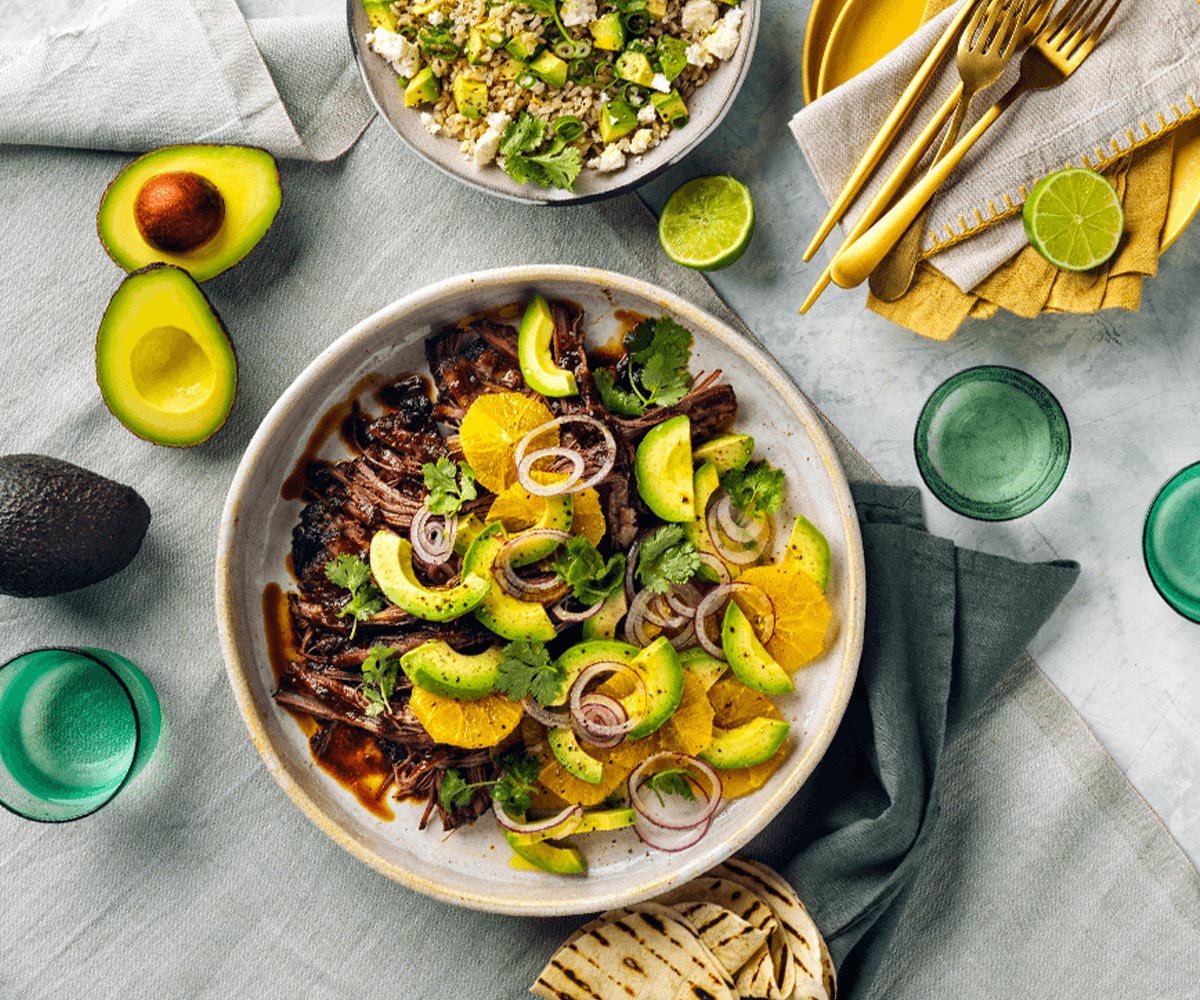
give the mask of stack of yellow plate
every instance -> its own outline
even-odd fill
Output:
[[[814,0],[803,49],[803,87],[806,101],[812,101],[869,67],[909,37],[922,23],[927,0]],[[1200,209],[1200,118],[1178,127],[1175,134],[1174,165],[1170,203],[1161,246],[1164,251],[1173,244]]]

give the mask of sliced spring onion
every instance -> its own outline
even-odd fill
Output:
[[[575,42],[574,46],[573,57],[579,59],[586,58],[592,53],[593,49],[592,43],[585,39],[580,39]]]
[[[602,88],[609,86],[616,78],[615,68],[612,63],[606,62],[602,62],[596,65],[594,72],[594,78],[596,85]]]
[[[553,47],[553,51],[555,55],[564,60],[569,60],[575,56],[575,45],[574,41],[569,39],[563,39],[555,43]]]
[[[636,38],[642,36],[649,30],[650,22],[649,16],[643,10],[622,14],[620,19],[627,35]],[[634,49],[631,44],[626,48],[631,51],[645,51],[640,49]]]
[[[556,136],[568,143],[574,142],[581,138],[586,133],[586,127],[584,123],[579,117],[572,115],[565,115],[558,118],[553,122],[551,128]]]
[[[532,89],[538,82],[537,78],[531,73],[527,71],[523,71],[516,76],[515,81],[516,85],[523,89]]]

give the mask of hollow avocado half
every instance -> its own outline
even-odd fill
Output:
[[[233,346],[219,317],[199,287],[185,271],[170,265],[153,264],[128,276],[112,298],[102,320],[96,342],[96,378],[108,409],[135,435],[164,446],[187,447],[206,441],[223,425],[233,405],[237,386],[237,365]]]
[[[254,147],[207,145],[179,145],[154,150],[133,161],[111,182],[102,199],[97,217],[98,234],[106,250],[117,264],[131,272],[156,262],[172,264],[189,272],[200,283],[236,265],[261,239],[273,223],[282,200],[278,168],[270,152]]]

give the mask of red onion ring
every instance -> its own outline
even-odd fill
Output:
[[[493,799],[492,810],[497,820],[504,829],[521,834],[547,834],[547,840],[560,826],[564,826],[571,820],[582,815],[583,811],[582,806],[575,804],[567,807],[554,816],[545,819],[527,822],[514,819],[507,814],[497,800]]]
[[[648,846],[658,850],[670,853],[678,852],[694,846],[707,834],[711,826],[711,820],[699,826],[686,830],[670,830],[652,823],[639,813],[635,812],[634,828],[640,840]]]
[[[652,594],[646,609],[645,617],[648,622],[665,629],[672,629],[681,627],[693,613],[692,609],[688,610],[687,614],[672,614],[669,609],[664,611],[662,606],[668,603],[665,596],[661,594]]]
[[[594,486],[607,477],[615,464],[617,453],[616,441],[610,429],[602,421],[584,414],[568,414],[554,419],[528,432],[518,443],[514,457],[517,466],[518,478],[522,485],[529,493],[540,496],[553,496],[568,492],[579,493]],[[528,446],[540,435],[553,428],[568,423],[583,423],[601,432],[605,445],[605,457],[597,471],[581,483],[585,463],[582,454],[571,449],[556,447],[544,448],[527,453]],[[550,484],[537,483],[531,476],[532,467],[539,459],[552,457],[565,458],[577,464],[567,479]]]
[[[458,527],[458,517],[433,515],[425,500],[414,516],[410,526],[409,537],[414,552],[422,562],[432,565],[437,565],[446,561],[452,553]],[[440,518],[440,524],[430,520],[436,516]]]
[[[706,627],[706,620],[722,608],[726,600],[739,590],[750,592],[760,595],[767,605],[769,611],[760,641],[767,642],[774,633],[775,623],[775,615],[774,606],[769,597],[761,588],[749,583],[732,582],[719,585],[707,594],[696,609],[694,620],[697,639],[702,648],[711,655],[721,660],[725,659],[724,650],[710,639]]]
[[[697,587],[689,581],[684,583],[673,585],[670,591],[665,596],[666,603],[676,612],[686,618],[693,617],[701,593]]]
[[[556,576],[544,581],[536,582],[525,579],[518,574],[512,564],[512,556],[523,545],[540,538],[557,540],[561,545],[571,537],[568,533],[557,529],[533,528],[522,532],[507,540],[497,554],[494,567],[500,571],[500,583],[502,588],[513,597],[528,601],[556,600],[564,595],[567,589],[566,583]]]
[[[704,551],[699,551],[698,554],[700,559],[703,564],[712,570],[717,577],[719,583],[729,583],[732,577],[726,564],[717,556],[711,553]]]
[[[564,709],[557,712],[542,706],[531,697],[525,697],[521,702],[524,711],[530,718],[548,728],[564,728],[570,725],[570,716]]]
[[[733,513],[731,496],[726,492],[715,504],[715,511],[718,522],[725,535],[732,541],[744,543],[757,541],[763,533],[769,526],[769,514],[762,518],[749,518],[749,522],[756,527],[748,529],[743,523],[738,521]]]
[[[575,720],[578,734],[589,744],[601,749],[608,749],[619,744],[625,736],[625,724],[628,720],[628,714],[620,701],[607,695],[591,691],[580,698],[580,709],[579,718]]]
[[[569,595],[556,603],[551,610],[560,621],[570,623],[577,623],[590,619],[599,613],[604,603],[604,599],[581,611],[569,611],[565,606],[570,599]]]
[[[610,699],[618,704],[624,717],[623,721],[609,724],[588,720],[583,709],[583,701],[588,683],[598,675],[616,673],[628,673],[633,677],[640,692],[639,701],[644,701],[646,691],[642,677],[627,663],[614,660],[595,662],[581,671],[572,685],[568,702],[572,720],[588,735],[602,738],[615,736],[623,737],[639,724],[640,718],[626,711],[624,705],[615,699]]]
[[[634,576],[642,538],[638,538],[632,544],[627,554],[626,568],[624,584],[627,602],[632,602],[634,598],[636,589]]]
[[[648,602],[655,596],[652,591],[642,590],[635,595],[627,613],[625,624],[625,635],[630,644],[642,647],[648,646],[651,641],[644,631],[648,615]]]
[[[697,641],[697,635],[694,620],[687,620],[686,627],[674,635],[669,637],[669,641],[674,649],[681,651],[688,648]]]
[[[584,459],[579,453],[560,447],[552,447],[531,452],[523,458],[517,467],[518,479],[522,486],[530,494],[541,497],[552,497],[567,493],[582,477],[584,469]],[[563,479],[548,483],[541,483],[532,478],[533,465],[545,458],[564,458],[572,463],[572,471]]]
[[[665,751],[653,755],[637,766],[627,779],[630,799],[641,825],[635,819],[635,828],[644,842],[664,850],[680,850],[697,842],[707,830],[722,799],[723,790],[720,778],[715,769],[705,761],[681,753]],[[690,772],[695,798],[688,800],[678,795],[660,801],[657,793],[645,793],[645,785],[658,771],[667,769],[659,766],[663,764]],[[701,831],[694,839],[683,838],[682,833]],[[705,781],[695,780],[696,773]],[[706,780],[710,788],[703,788]]]
[[[718,504],[713,504],[709,508],[706,518],[706,525],[713,544],[721,558],[730,564],[739,566],[748,565],[758,560],[765,549],[769,534],[765,532],[754,541],[746,543],[737,543],[740,547],[734,548],[735,543],[727,541],[717,515]],[[743,546],[750,545],[749,549]]]

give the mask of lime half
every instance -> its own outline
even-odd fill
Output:
[[[1124,213],[1116,191],[1106,179],[1095,172],[1073,167],[1054,173],[1039,181],[1026,201],[1023,211],[1024,226],[1030,243],[1046,260],[1060,269],[1079,272],[1091,270],[1107,262],[1116,252],[1124,230]]]
[[[690,268],[707,271],[716,270],[732,264],[743,254],[750,241],[754,224],[754,207],[748,187],[726,174],[697,178],[685,183],[669,197],[659,221],[659,237],[664,250],[674,262]]]

